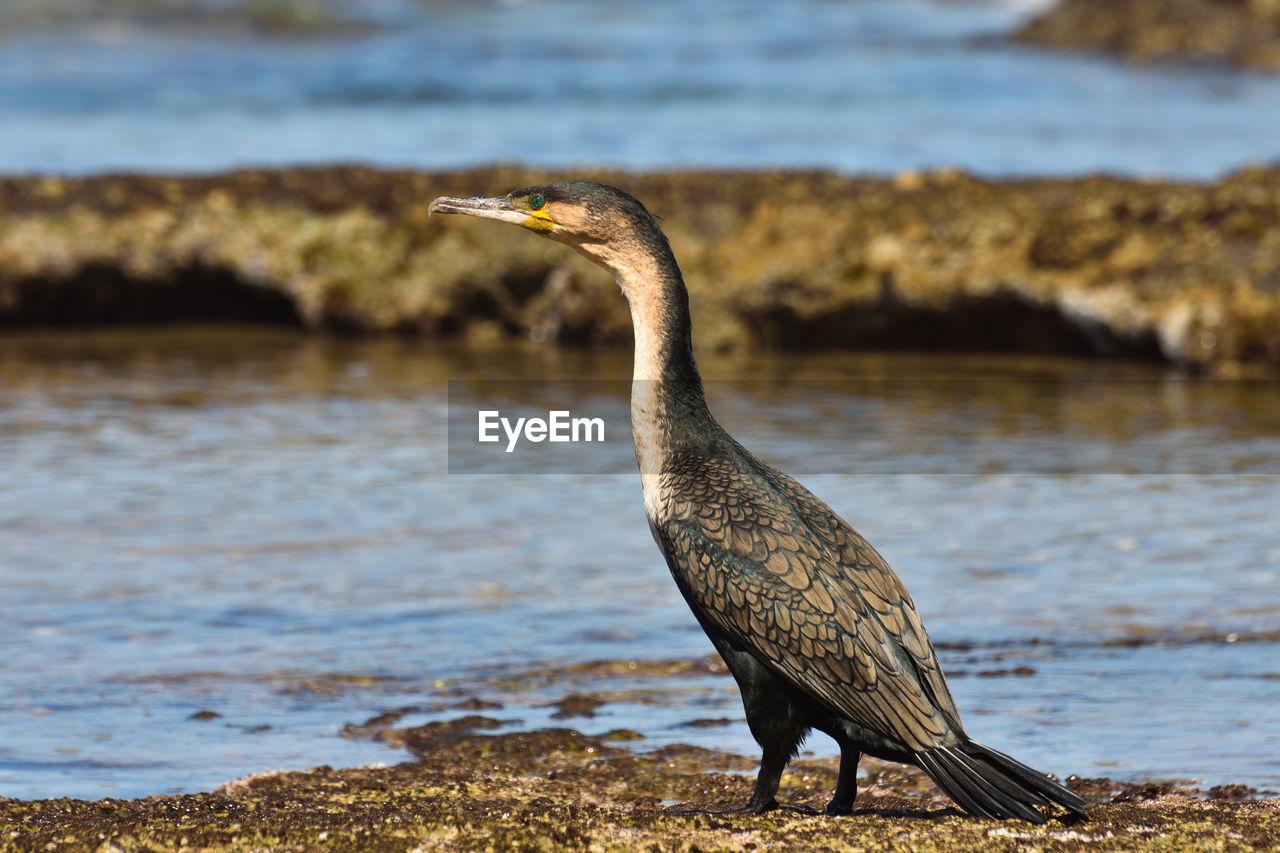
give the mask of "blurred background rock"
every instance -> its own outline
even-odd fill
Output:
[[[1018,30],[1014,38],[1023,43],[1060,48],[1098,51],[1140,62],[1203,65],[1225,65],[1280,72],[1280,3],[1275,0],[1062,0]]]
[[[736,353],[766,349],[935,349],[1161,359],[1188,366],[1280,366],[1280,169],[1253,169],[1209,185],[1104,178],[991,182],[954,171],[900,173],[894,180],[780,172],[690,172],[645,176],[587,170],[574,173],[626,185],[662,216],[692,291],[699,347]],[[349,168],[235,173],[208,178],[124,177],[0,180],[0,325],[11,327],[206,321],[266,322],[328,331],[523,338],[550,344],[624,346],[630,343],[630,318],[610,279],[577,256],[466,221],[427,221],[424,204],[438,193],[496,194],[563,174],[511,169],[438,174]]]

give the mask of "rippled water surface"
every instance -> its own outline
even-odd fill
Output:
[[[236,776],[269,769],[400,761],[402,754],[339,732],[387,709],[413,707],[404,724],[457,715],[470,697],[503,705],[490,716],[601,732],[625,726],[647,734],[643,745],[681,741],[754,753],[730,679],[651,663],[701,659],[710,652],[648,536],[636,474],[448,474],[446,414],[450,378],[626,377],[630,358],[624,353],[558,353],[539,348],[453,349],[391,341],[337,341],[258,331],[123,331],[57,336],[15,335],[0,342],[0,795],[105,797],[208,789]],[[1280,429],[1274,383],[1192,382],[1149,367],[920,356],[820,355],[702,363],[707,375],[742,381],[710,383],[713,406],[732,432],[813,488],[875,543],[907,582],[938,646],[971,734],[1048,771],[1125,779],[1174,778],[1280,787],[1272,746],[1280,730]],[[605,692],[596,717],[553,721],[551,703],[581,690]],[[626,403],[607,394],[581,404],[612,418]],[[603,660],[621,663],[576,674],[571,665]],[[810,748],[834,754],[820,736]]]
[[[1093,170],[1203,178],[1280,155],[1280,76],[1223,70],[1132,67],[1097,56],[1062,54],[1011,45],[1006,37],[1044,2],[677,0],[553,0],[450,2],[409,0],[10,0],[0,4],[0,128],[0,172],[90,172],[110,169],[205,170],[250,164],[296,164],[344,160],[442,169],[504,160],[567,167],[593,163],[645,170],[681,167],[816,167],[875,172],[953,165],[989,174],[1069,174]]]

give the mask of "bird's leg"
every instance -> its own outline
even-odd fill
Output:
[[[841,760],[838,779],[835,791],[825,810],[825,814],[835,816],[851,814],[853,805],[857,792],[857,783],[856,778],[858,765],[861,757],[861,751],[854,747],[841,743]]]
[[[807,805],[778,803],[776,797],[782,774],[790,757],[787,751],[766,748],[761,759],[761,765],[753,792],[747,804],[739,808],[724,810],[683,809],[673,810],[668,813],[681,815],[702,814],[761,814],[776,809],[785,809],[807,814],[819,814],[816,810]]]
[[[781,776],[790,757],[785,753],[765,747],[762,757],[760,768],[752,795],[747,804],[738,811],[753,814],[761,814],[778,806],[775,797],[780,784]]]
[[[753,793],[747,804],[738,811],[753,814],[760,814],[773,809],[783,809],[811,815],[818,814],[817,810],[807,805],[799,804],[779,803],[776,798],[782,774],[790,758],[789,751],[774,751],[766,748],[762,757],[761,766]]]

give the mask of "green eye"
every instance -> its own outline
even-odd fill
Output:
[[[536,211],[542,209],[545,205],[546,202],[544,196],[535,194],[529,198],[529,205],[531,209]]]

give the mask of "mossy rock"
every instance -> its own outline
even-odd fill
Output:
[[[660,215],[689,283],[699,350],[738,351],[796,348],[958,350],[1108,356],[1162,360],[1227,373],[1280,368],[1280,168],[1247,170],[1211,184],[1110,179],[984,181],[957,172],[905,173],[892,180],[781,172],[635,174],[591,172],[576,175],[624,186]],[[632,338],[627,306],[606,274],[566,248],[514,229],[461,217],[427,217],[426,205],[436,194],[489,195],[564,175],[507,168],[437,174],[332,168],[243,172],[203,177],[107,176],[83,179],[13,178],[0,180],[0,327],[217,320],[270,322],[346,332],[527,339],[549,345],[626,347]]]
[[[751,759],[679,745],[636,755],[610,741],[563,729],[489,735],[484,718],[469,717],[408,736],[421,760],[391,767],[270,773],[237,780],[212,793],[101,801],[0,799],[0,850],[117,851],[260,851],[588,850],[593,851],[907,850],[918,851],[1095,850],[1099,851],[1274,850],[1280,843],[1280,802],[1235,786],[1203,795],[1168,785],[1133,786],[1098,780],[1067,780],[1096,803],[1087,822],[1032,825],[1019,822],[996,823],[962,815],[915,770],[870,762],[854,815],[837,819],[778,810],[761,816],[670,814],[668,803],[692,803],[715,810],[745,803],[751,789]],[[821,807],[836,779],[831,761],[798,761],[785,774],[781,794],[787,801]]]

